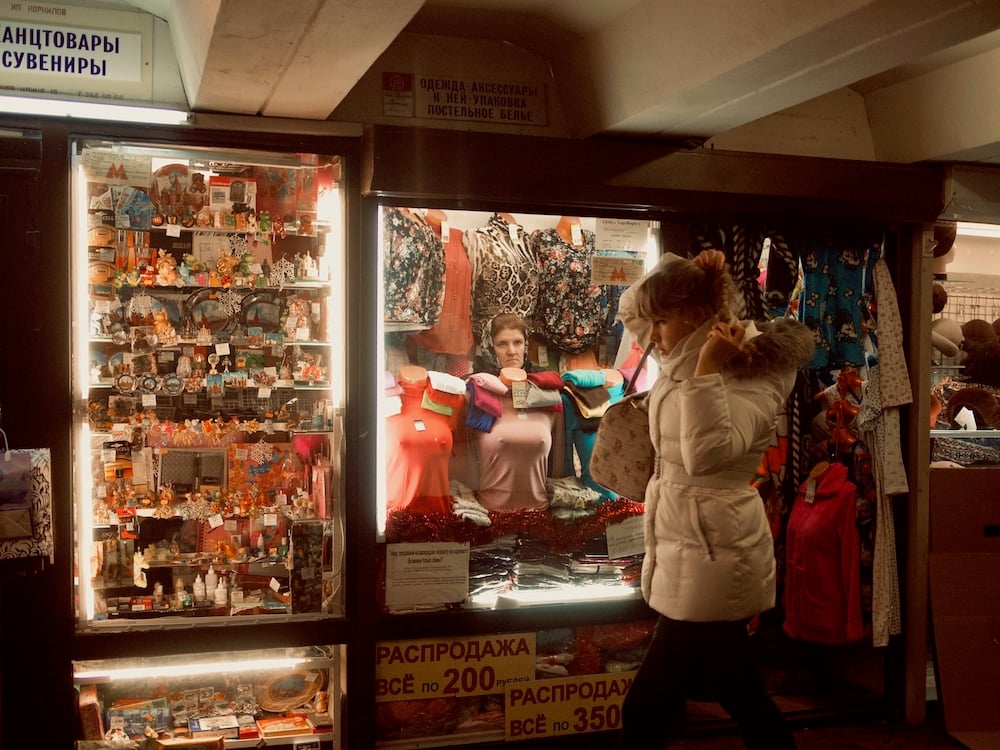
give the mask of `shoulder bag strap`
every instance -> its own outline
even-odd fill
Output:
[[[626,396],[633,392],[635,384],[644,367],[646,361],[648,357],[655,345],[652,341],[647,346],[633,374],[628,383],[623,395]]]

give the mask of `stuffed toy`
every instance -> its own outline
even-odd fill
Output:
[[[962,331],[964,339],[963,347],[970,357],[976,350],[976,349],[987,344],[995,344],[997,341],[997,333],[991,324],[985,320],[981,319],[972,319],[962,324]]]
[[[933,319],[931,326],[931,345],[945,357],[955,357],[961,352],[964,339],[962,328],[957,322],[945,317]],[[932,289],[932,312],[936,315],[942,312],[947,303],[948,297],[947,292],[942,284],[934,283]]]
[[[963,370],[963,380],[970,383],[995,387],[1000,387],[1000,344],[994,341],[973,348],[965,360]]]
[[[975,425],[980,429],[995,429],[1000,427],[1000,405],[994,395],[986,389],[973,387],[966,387],[955,392],[948,400],[944,413],[945,421],[954,427],[959,425],[957,418],[960,411],[964,408],[972,412],[975,418]]]

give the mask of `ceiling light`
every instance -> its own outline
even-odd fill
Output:
[[[961,222],[957,222],[956,233],[960,236],[980,237],[991,238],[1000,238],[1000,225],[984,223]]]
[[[0,113],[62,117],[160,125],[180,125],[189,123],[189,113],[183,110],[157,108],[56,99],[41,99],[13,96],[0,96]]]

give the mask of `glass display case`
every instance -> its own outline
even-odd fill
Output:
[[[215,652],[208,656],[183,655],[122,660],[87,660],[74,662],[74,681],[79,697],[79,711],[83,738],[77,748],[120,747],[159,747],[218,748],[276,746],[322,749],[341,747],[341,705],[332,697],[340,693],[341,663],[336,646]]]
[[[188,148],[82,138],[73,144],[73,213],[76,580],[77,630],[93,631],[191,625],[191,618],[291,619],[343,617],[344,516],[341,469],[344,392],[344,196],[341,159],[335,155]]]
[[[997,355],[1000,349],[997,343],[996,322],[1000,316],[1000,282],[996,275],[948,272],[933,282],[934,318],[931,325],[934,361],[931,370],[931,460],[945,465],[966,466],[1000,466],[1000,411],[997,406],[997,398],[1000,394],[1000,370],[997,366]],[[966,233],[977,230],[960,223],[961,238],[958,259],[966,268],[971,262],[968,256],[992,252],[990,242],[995,242],[995,237],[980,237]]]
[[[597,483],[589,474],[589,460],[601,415],[621,394],[641,354],[616,319],[618,298],[658,258],[659,225],[646,219],[583,217],[383,205],[379,209],[381,343],[377,364],[382,375],[379,422],[378,530],[385,545],[382,611],[395,614],[423,611],[513,608],[539,604],[635,599],[642,551],[641,498],[622,498]],[[640,391],[652,373],[640,373]]]

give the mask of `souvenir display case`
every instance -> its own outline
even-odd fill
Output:
[[[340,468],[343,393],[343,195],[338,183],[339,159],[331,156],[188,150],[85,139],[75,149],[75,387],[78,400],[77,425],[78,624],[81,629],[126,628],[198,617],[342,615],[343,519]]]
[[[91,660],[74,662],[74,680],[78,693],[83,739],[78,747],[120,747],[143,741],[146,747],[229,747],[290,746],[328,749],[341,746],[340,703],[330,697],[339,693],[342,674],[336,646],[215,652],[192,660],[192,655],[141,658],[125,664],[120,660]],[[219,742],[216,746],[198,743]]]
[[[226,747],[272,745],[339,749],[348,640],[346,624],[344,452],[346,178],[342,158],[336,154],[258,151],[115,141],[94,137],[73,142],[73,337],[76,645],[73,678],[80,696],[81,747],[116,741],[174,744],[222,739]]]

